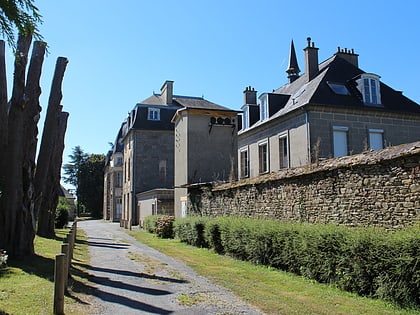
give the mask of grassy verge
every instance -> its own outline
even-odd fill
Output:
[[[185,263],[194,269],[197,273],[208,278],[215,283],[227,288],[242,299],[268,314],[373,314],[398,314],[402,315],[415,314],[420,314],[418,311],[401,309],[383,301],[365,298],[342,291],[332,286],[324,285],[287,273],[261,266],[256,266],[250,263],[232,259],[226,256],[220,256],[211,251],[187,245],[177,240],[161,239],[152,234],[142,231],[130,232],[136,239],[160,251]]]
[[[68,231],[65,229],[56,230],[57,237],[54,240],[43,238],[37,236],[34,243],[36,255],[23,261],[9,261],[8,267],[0,270],[0,314],[52,314],[53,309],[54,275],[54,271],[55,255],[61,252],[61,245]],[[65,308],[66,314],[87,314],[77,306],[81,300],[79,297],[80,293],[69,290],[69,294],[65,297]],[[74,252],[74,260],[87,262],[89,258],[87,252],[87,245],[82,242],[77,242]],[[85,238],[82,231],[78,231],[78,240]],[[74,277],[74,283],[83,283],[83,281]]]

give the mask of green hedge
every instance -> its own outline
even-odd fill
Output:
[[[276,221],[226,217],[218,218],[190,217],[174,220],[175,236],[182,241],[195,246],[212,248],[218,253],[295,273],[322,283],[329,283],[351,292],[361,295],[386,299],[403,306],[419,307],[420,303],[420,225],[394,232],[376,228],[351,228],[342,226],[284,223]]]

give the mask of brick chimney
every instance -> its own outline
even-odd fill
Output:
[[[162,87],[161,88],[161,96],[163,99],[166,105],[168,104],[172,104],[173,94],[173,85],[174,81],[166,80]]]
[[[346,48],[342,49],[339,46],[337,50],[337,52],[333,55],[336,55],[344,59],[355,66],[358,67],[358,57],[359,55],[354,53],[354,49],[350,49],[352,50]]]
[[[250,86],[248,86],[244,91],[244,104],[256,105],[257,103],[257,91],[255,91],[255,89]]]
[[[308,46],[304,48],[305,56],[305,73],[308,78],[308,81],[312,80],[314,76],[318,73],[319,69],[318,62],[318,48],[316,48],[314,42],[311,43],[311,38],[309,37],[307,38]]]

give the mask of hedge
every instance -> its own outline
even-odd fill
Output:
[[[340,288],[360,295],[384,299],[400,305],[417,308],[420,304],[420,224],[397,231],[390,231],[379,228],[355,228],[323,224],[313,224],[293,223],[256,219],[225,217],[219,218],[189,217],[175,220],[174,224],[175,236],[182,241],[195,246],[211,248],[218,253],[287,271],[324,283],[334,284]]]

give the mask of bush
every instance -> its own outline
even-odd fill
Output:
[[[145,217],[143,224],[143,227],[147,232],[152,233],[156,233],[156,224],[159,218],[163,216],[160,215],[153,215]]]
[[[296,273],[319,282],[334,284],[343,289],[361,295],[386,299],[402,306],[411,306],[418,307],[420,303],[420,225],[395,232],[377,228],[353,228],[323,224],[302,224],[263,220],[238,218],[212,218],[193,217],[175,220],[176,236],[182,241],[195,246],[212,248],[218,253]]]
[[[67,199],[63,197],[59,197],[59,201],[55,212],[55,227],[58,228],[63,228],[68,225],[69,219],[70,205],[68,200]]]
[[[206,239],[204,230],[206,223],[209,219],[201,217],[187,217],[189,218],[184,218],[176,220],[174,226],[175,237],[179,238],[181,241],[194,246],[202,248],[208,248],[209,245]]]
[[[163,238],[173,238],[174,236],[174,231],[173,224],[175,220],[174,216],[169,216],[165,215],[167,216],[162,216],[157,219],[156,223],[156,227],[155,231],[158,237]]]

